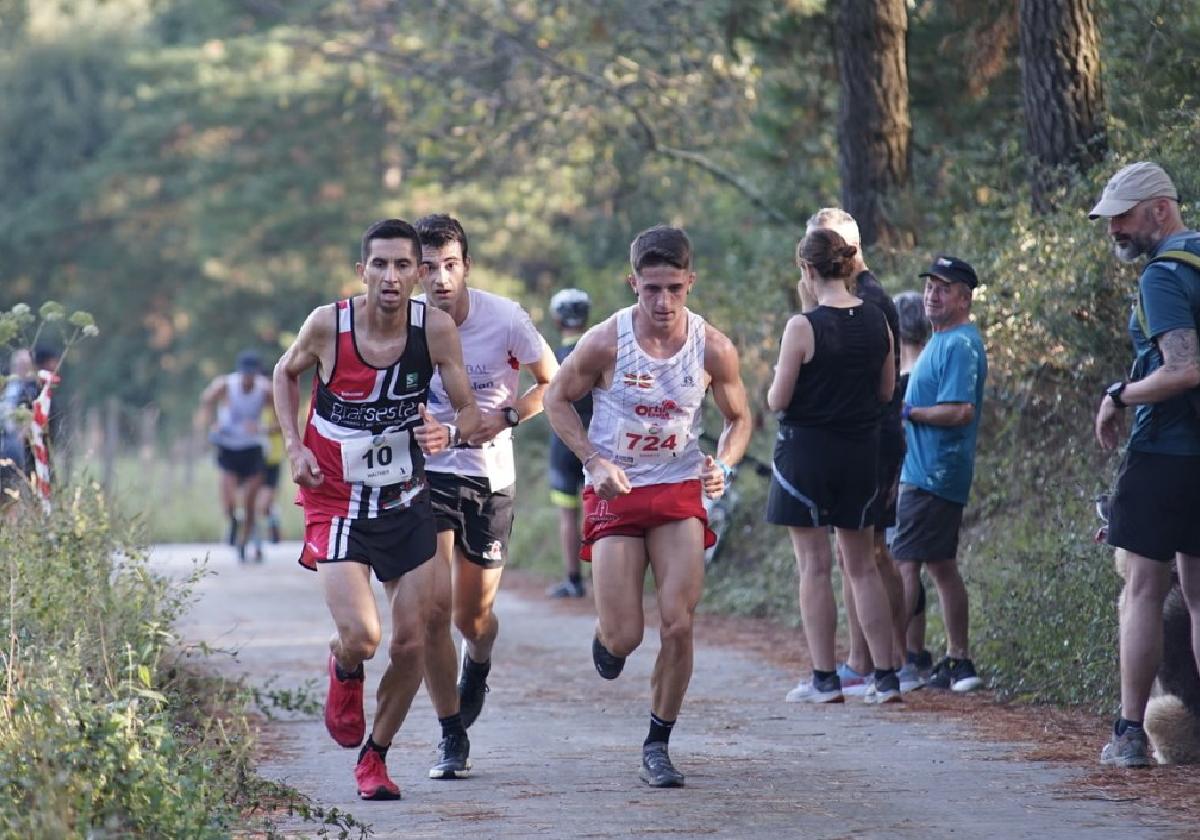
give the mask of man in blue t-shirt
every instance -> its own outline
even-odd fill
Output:
[[[948,641],[947,654],[934,668],[928,685],[964,693],[982,686],[969,655],[968,595],[957,565],[958,535],[973,476],[975,451],[987,369],[985,349],[978,329],[969,321],[972,293],[979,283],[974,269],[965,261],[940,255],[921,277],[925,278],[924,303],[934,333],[910,373],[902,413],[906,426],[907,450],[902,470],[896,533],[891,550],[902,572],[908,616],[916,609],[920,588],[920,569],[925,563],[938,590]]]
[[[1200,355],[1197,338],[1200,310],[1200,235],[1183,227],[1175,185],[1157,163],[1140,162],[1124,167],[1111,178],[1089,218],[1106,217],[1116,256],[1127,263],[1150,257],[1139,278],[1137,302],[1128,325],[1136,357],[1128,381],[1117,381],[1107,388],[1095,420],[1096,437],[1104,450],[1116,447],[1127,406],[1135,406],[1133,427],[1110,506],[1108,543],[1125,553],[1125,585],[1120,613],[1121,716],[1101,754],[1101,763],[1128,768],[1153,764],[1142,720],[1162,653],[1163,636],[1162,607],[1171,584],[1170,561],[1177,560],[1182,593],[1193,618],[1200,611],[1200,515]]]

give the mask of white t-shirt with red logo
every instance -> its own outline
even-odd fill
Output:
[[[478,406],[484,413],[513,405],[518,397],[519,366],[532,364],[540,359],[548,346],[520,304],[496,294],[468,287],[469,303],[468,316],[458,328],[463,351],[464,365]],[[425,465],[426,472],[448,473],[488,478],[493,493],[505,489],[516,481],[511,429],[506,429],[482,447],[455,448],[427,457]],[[444,423],[453,422],[455,412],[445,391],[440,375],[435,373],[430,385],[428,407],[435,418]]]
[[[617,355],[611,388],[593,390],[593,415],[588,430],[589,440],[599,454],[622,468],[633,487],[699,479],[703,461],[699,440],[702,419],[701,408],[708,385],[704,365],[706,323],[701,316],[686,309],[688,336],[680,350],[669,359],[659,359],[646,354],[637,342],[633,329],[633,306],[617,313]]]

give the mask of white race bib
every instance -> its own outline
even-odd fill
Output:
[[[618,424],[615,456],[619,458],[630,460],[634,463],[657,463],[668,462],[679,456],[685,449],[689,441],[689,427],[682,423],[663,423],[623,420]]]
[[[360,483],[374,487],[382,487],[402,483],[411,479],[413,472],[410,447],[411,436],[409,430],[399,430],[348,441],[342,443],[343,477],[348,484]]]
[[[514,458],[510,438],[506,436],[502,439],[494,439],[483,445],[482,452],[484,463],[484,469],[492,492],[497,492],[514,484],[516,479]]]

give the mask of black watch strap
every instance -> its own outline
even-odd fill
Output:
[[[1127,407],[1126,403],[1123,401],[1122,396],[1127,384],[1124,380],[1112,383],[1105,392],[1111,399],[1116,406],[1123,409]]]
[[[505,419],[506,424],[510,427],[514,427],[518,425],[520,421],[519,413],[515,407],[509,406],[502,409],[502,413]]]

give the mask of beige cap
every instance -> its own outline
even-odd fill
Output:
[[[1104,189],[1100,200],[1089,213],[1089,219],[1117,216],[1129,210],[1142,201],[1154,198],[1169,198],[1178,201],[1178,193],[1171,179],[1157,163],[1142,161],[1126,166],[1113,175]]]

